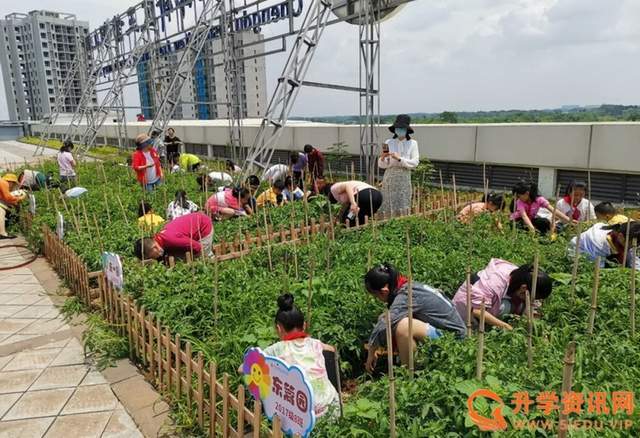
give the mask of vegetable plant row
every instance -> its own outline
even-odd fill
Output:
[[[554,391],[561,397],[562,361],[566,345],[575,340],[577,348],[572,390],[586,394],[593,392],[635,391],[640,385],[640,347],[629,331],[629,269],[610,269],[601,271],[594,335],[587,335],[594,267],[588,262],[580,261],[575,298],[570,298],[571,261],[564,256],[568,236],[560,235],[554,243],[542,244],[528,234],[509,230],[498,233],[489,218],[478,218],[471,226],[409,217],[351,232],[338,232],[334,241],[319,234],[309,244],[281,245],[271,249],[272,270],[266,249],[256,249],[243,258],[219,263],[197,261],[168,268],[158,264],[143,266],[125,257],[125,292],[132,295],[168,327],[189,341],[222,371],[234,375],[247,347],[264,347],[278,340],[273,326],[277,296],[286,291],[292,293],[309,321],[310,335],[336,347],[340,353],[343,378],[354,382],[356,387],[345,396],[343,418],[319,422],[313,436],[387,437],[390,433],[389,410],[389,381],[382,365],[373,376],[363,371],[364,344],[383,307],[364,291],[362,276],[370,266],[388,261],[407,273],[406,238],[409,234],[413,279],[439,288],[450,297],[464,281],[467,265],[475,272],[483,268],[491,258],[498,257],[518,264],[531,263],[536,253],[540,255],[540,267],[555,278],[554,292],[544,305],[543,316],[534,323],[532,368],[527,367],[527,321],[513,319],[514,331],[489,330],[484,337],[484,379],[476,380],[477,336],[460,341],[449,335],[421,344],[416,355],[416,373],[412,379],[401,367],[396,369],[397,436],[406,437],[447,436],[482,436],[468,415],[467,397],[479,388],[491,389],[510,406],[515,393],[529,393],[534,400],[540,392]],[[100,169],[79,184],[90,189],[76,209],[87,209],[90,219],[95,213],[104,249],[129,255],[132,240],[140,234],[132,219],[142,192],[131,185],[127,169],[115,166],[106,170],[106,184]],[[603,427],[571,431],[575,436],[640,436],[640,416],[636,408],[631,415],[587,411],[586,401],[582,413],[568,418],[601,422]],[[546,414],[532,407],[526,416],[501,406],[509,425],[503,436],[554,435],[558,432],[535,425],[528,432],[513,427],[517,420],[558,420],[559,409]],[[88,233],[86,225],[79,233],[69,230],[68,242],[95,270],[100,250],[96,235]],[[53,199],[38,193],[39,210],[30,237],[36,243],[39,230],[37,223],[55,224]],[[239,226],[259,226],[258,221],[216,223],[215,235],[233,237]],[[171,177],[166,187],[184,187],[191,196],[196,197],[194,177]],[[488,419],[498,404],[482,398],[475,408]],[[272,210],[272,221],[286,223],[292,211]],[[149,197],[155,209],[165,205],[162,189]],[[631,428],[617,429],[609,424],[617,420],[631,420]],[[115,199],[120,198],[130,221],[127,225]],[[326,208],[320,203],[313,207],[318,215]]]
[[[40,229],[43,223],[55,229],[57,211],[62,213],[65,223],[65,240],[86,262],[92,271],[99,269],[101,251],[116,252],[124,257],[133,256],[133,242],[137,239],[151,234],[154,230],[142,231],[137,224],[139,205],[144,200],[152,206],[154,212],[166,219],[165,213],[169,202],[173,201],[177,190],[185,190],[188,198],[203,208],[210,193],[201,191],[194,173],[167,174],[164,185],[152,192],[144,192],[135,181],[135,177],[129,167],[109,161],[100,164],[92,163],[80,165],[78,186],[86,188],[87,192],[77,199],[62,198],[58,190],[33,192],[36,197],[37,211],[29,238],[35,245],[41,242]],[[300,224],[307,218],[318,218],[322,215],[329,217],[329,204],[325,198],[308,201],[306,208],[302,202],[267,209],[266,219],[267,225],[277,230],[281,226],[288,228],[291,223]],[[246,233],[265,229],[265,215],[258,214],[239,220],[215,222],[214,242],[243,240]],[[57,172],[56,165],[46,162],[41,171]]]

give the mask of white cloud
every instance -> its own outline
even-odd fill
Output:
[[[637,25],[640,15],[640,0],[416,0],[382,25],[381,100],[383,113],[426,111],[555,107],[563,104],[636,103],[640,102],[640,88],[635,85],[640,64],[640,30]],[[338,24],[327,28],[309,71],[308,80],[353,85],[358,85],[358,39],[356,26]],[[23,11],[40,8],[70,11],[96,25],[133,3],[129,0],[45,0],[24,0],[19,3]],[[315,89],[302,89],[293,114],[304,115],[335,114],[358,114],[358,98],[357,94]],[[267,58],[269,90],[271,90],[286,58],[284,53]],[[0,15],[15,12],[13,3],[1,2]],[[0,118],[6,117],[3,93],[0,97]],[[282,29],[282,24],[264,29],[269,33]]]

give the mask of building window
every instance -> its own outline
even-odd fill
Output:
[[[41,38],[46,38],[46,33],[43,32],[40,34]]]
[[[41,29],[45,29],[45,24],[43,23],[39,23],[40,30]]]
[[[42,46],[43,48],[47,48],[48,47],[48,43],[46,42],[42,42]]]

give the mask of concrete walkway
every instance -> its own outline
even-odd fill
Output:
[[[136,438],[142,435],[103,375],[87,363],[81,344],[75,335],[73,328],[66,324],[55,304],[59,304],[65,299],[51,293],[59,287],[59,281],[44,260],[40,259],[26,267],[0,272],[0,438],[34,437],[89,438]],[[3,267],[24,260],[24,254],[12,248],[0,248]],[[0,246],[15,244],[16,240],[0,241]]]
[[[10,170],[18,166],[24,165],[25,161],[29,163],[35,163],[53,157],[57,154],[57,151],[53,149],[45,148],[43,154],[36,157],[33,156],[36,146],[16,141],[0,141],[0,169]]]

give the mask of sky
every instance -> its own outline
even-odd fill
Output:
[[[640,0],[415,0],[381,25],[381,113],[461,111],[556,108],[562,105],[640,104],[640,88],[636,85],[640,64]],[[326,29],[310,67],[306,80],[358,86],[358,27],[345,24],[337,24]],[[27,12],[34,9],[46,9],[75,13],[80,19],[89,20],[92,29],[114,14],[125,11],[134,0],[22,0],[18,2],[0,1],[0,17],[12,12]],[[359,109],[358,95],[354,93],[303,88],[293,108],[292,115],[310,116],[358,114]],[[268,93],[272,91],[286,59],[285,55],[279,54],[266,58]],[[0,91],[0,120],[8,118],[4,90]],[[126,95],[127,104],[138,105],[136,88],[131,86]],[[263,28],[266,35],[277,32],[281,23]]]

